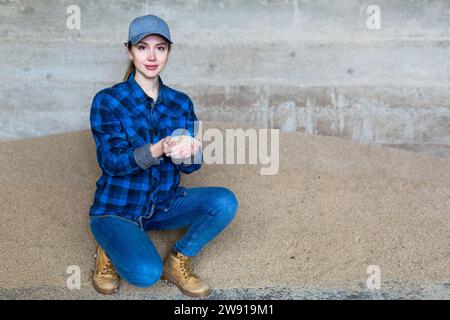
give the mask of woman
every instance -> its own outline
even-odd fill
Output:
[[[193,257],[231,222],[238,208],[238,202],[232,191],[222,187],[198,187],[187,188],[180,185],[180,171],[189,174],[201,168],[203,158],[201,144],[195,137],[195,127],[198,122],[191,99],[185,94],[166,86],[159,75],[167,64],[172,43],[168,24],[156,15],[146,15],[133,20],[130,25],[127,46],[130,65],[123,82],[102,90],[96,94],[93,100],[90,116],[91,127],[96,147],[97,161],[103,173],[98,180],[93,204],[90,209],[90,228],[98,244],[93,282],[95,288],[99,293],[110,294],[117,292],[119,284],[119,276],[138,287],[149,287],[161,279],[177,286],[184,294],[195,297],[208,296],[211,288],[190,269],[189,264]],[[167,230],[185,227],[189,227],[182,239],[176,242],[163,262],[145,230]],[[174,137],[172,133],[181,131],[185,132]]]

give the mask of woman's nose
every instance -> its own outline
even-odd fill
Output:
[[[156,55],[153,50],[150,50],[149,55],[148,53],[147,59],[151,61],[156,60]]]

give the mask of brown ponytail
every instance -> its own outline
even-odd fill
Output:
[[[135,67],[133,61],[130,61],[124,76],[123,81],[127,81],[132,73],[135,72]],[[128,49],[130,52],[132,47],[131,42],[128,42],[124,44]]]
[[[123,80],[123,81],[127,81],[132,73],[135,72],[135,67],[133,61],[130,61],[125,74]]]

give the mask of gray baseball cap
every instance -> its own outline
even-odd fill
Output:
[[[170,33],[168,25],[164,20],[157,16],[149,14],[149,15],[142,16],[134,19],[131,23],[129,27],[129,32],[128,41],[134,45],[136,44],[145,37],[151,34],[156,34],[162,36],[168,40],[171,45],[172,43]]]

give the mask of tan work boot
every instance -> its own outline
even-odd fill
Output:
[[[115,270],[115,269],[110,260],[103,249],[98,246],[97,251],[95,256],[96,260],[95,268],[93,278],[93,285],[97,292],[107,295],[113,294],[118,291],[119,281],[119,277]]]
[[[164,261],[163,274],[160,279],[167,283],[176,285],[184,294],[193,297],[201,297],[208,296],[211,292],[209,285],[201,281],[198,275],[197,275],[190,269],[189,265],[191,261],[190,257],[184,255],[179,252],[175,255],[171,250]]]

